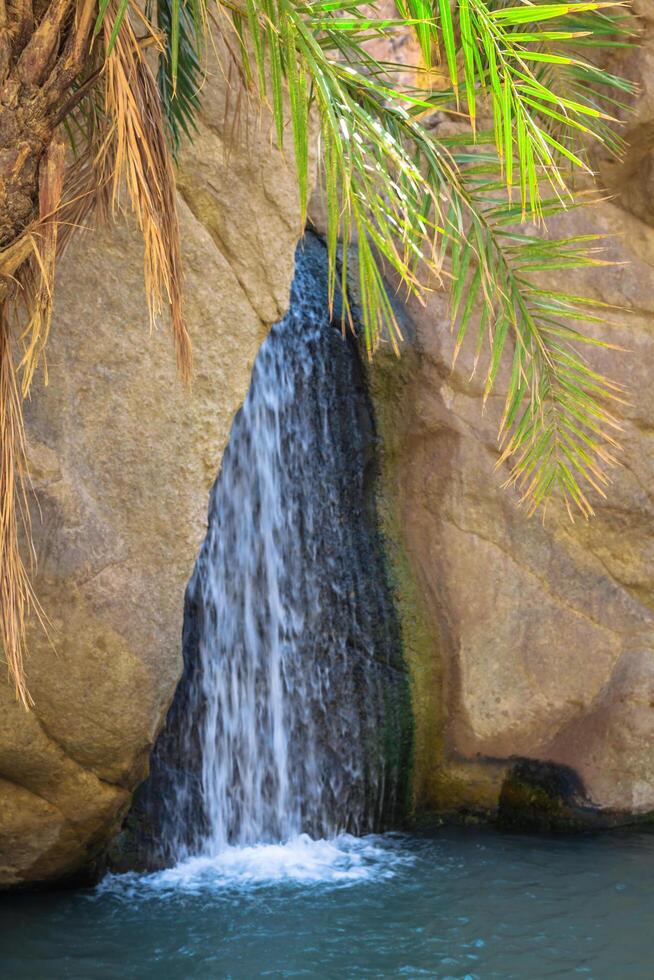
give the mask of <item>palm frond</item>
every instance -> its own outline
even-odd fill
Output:
[[[571,511],[592,514],[591,493],[605,494],[606,470],[616,459],[622,388],[595,370],[587,354],[599,343],[584,326],[600,327],[609,311],[574,292],[550,288],[551,273],[575,272],[604,263],[596,237],[548,239],[542,222],[580,201],[572,175],[590,169],[588,143],[594,139],[619,155],[623,143],[614,125],[632,91],[628,83],[599,67],[596,50],[631,43],[621,2],[575,0],[396,0],[397,17],[380,17],[362,0],[216,0],[215,18],[204,0],[81,0],[73,17],[68,3],[49,4],[24,53],[15,46],[25,27],[21,4],[6,8],[18,25],[2,54],[41,79],[51,132],[62,122],[74,153],[65,176],[60,143],[53,142],[33,197],[40,205],[18,223],[13,239],[3,230],[0,281],[0,634],[18,696],[29,704],[23,664],[25,618],[30,607],[38,609],[18,547],[21,514],[30,540],[27,505],[21,481],[26,465],[21,400],[44,358],[50,320],[55,256],[94,210],[105,216],[119,208],[122,184],[145,240],[144,275],[152,323],[164,309],[170,313],[180,374],[190,374],[190,346],[183,313],[182,275],[172,159],[183,137],[192,137],[201,97],[205,38],[213,19],[239,57],[243,78],[270,106],[279,147],[294,155],[303,218],[308,207],[311,120],[318,121],[321,174],[326,202],[330,301],[340,288],[344,321],[354,325],[351,279],[357,278],[364,343],[370,356],[385,341],[399,350],[400,331],[386,284],[390,275],[421,301],[435,281],[449,282],[456,356],[472,334],[475,370],[484,362],[486,398],[497,384],[504,363],[509,377],[499,435],[499,464],[509,466],[508,479],[533,512],[557,492]],[[438,68],[438,84],[409,90],[400,83],[403,66],[375,58],[367,42],[387,38],[398,29],[414,29],[421,50],[421,81]],[[12,316],[21,304],[28,310],[18,348],[23,392],[12,352]],[[445,136],[433,117],[467,121],[468,131]],[[146,53],[154,47],[159,61],[155,79]],[[538,237],[524,227],[526,218],[542,225]]]
[[[118,204],[123,179],[144,240],[144,277],[152,327],[164,308],[169,309],[180,375],[186,381],[190,379],[191,361],[190,343],[184,317],[180,239],[175,199],[175,185],[171,159],[167,148],[162,109],[154,77],[129,18],[123,18],[116,33],[115,26],[119,16],[118,10],[111,25],[109,17],[103,23],[106,49],[105,78],[105,113],[111,121],[112,128],[101,152],[112,175],[112,194],[114,206]]]
[[[3,301],[0,305],[0,609],[0,638],[17,699],[28,709],[33,702],[27,686],[24,667],[25,649],[25,623],[29,609],[33,604],[33,595],[28,572],[19,549],[19,528],[25,521],[29,532],[29,519],[24,480],[27,469],[21,394],[17,386],[11,346],[7,304]]]
[[[171,0],[156,0],[156,24],[165,39],[165,49],[159,59],[157,79],[164,117],[168,127],[174,154],[178,151],[182,137],[192,139],[196,128],[195,120],[200,106],[200,93],[203,77],[201,65],[202,41],[204,28],[201,11],[198,5],[192,11],[184,4],[175,3]]]
[[[255,53],[256,71],[246,62],[246,71],[271,104],[281,145],[285,139],[284,87],[288,92],[300,187],[305,188],[307,159],[303,141],[310,111],[319,114],[323,177],[326,199],[331,296],[336,288],[338,244],[342,244],[340,284],[348,316],[348,257],[351,244],[356,246],[359,294],[366,347],[371,354],[385,337],[396,347],[400,331],[385,287],[384,270],[393,272],[410,292],[422,297],[426,278],[452,277],[452,312],[459,350],[473,321],[477,322],[476,363],[487,339],[489,351],[485,396],[495,386],[502,361],[512,363],[500,433],[500,463],[512,460],[508,483],[518,485],[531,512],[556,492],[587,517],[593,511],[584,486],[604,494],[606,468],[614,462],[622,389],[590,368],[582,350],[595,343],[583,330],[584,323],[599,321],[585,301],[560,294],[542,297],[538,277],[556,270],[576,270],[603,262],[591,251],[595,243],[532,238],[514,229],[527,215],[540,219],[574,204],[567,182],[568,168],[586,168],[583,139],[604,140],[610,117],[599,104],[598,83],[626,93],[627,85],[577,58],[573,45],[581,38],[590,39],[594,23],[616,27],[611,3],[538,3],[518,6],[481,0],[439,3],[436,17],[421,3],[399,4],[399,12],[416,27],[426,65],[438,43],[450,73],[451,89],[424,93],[397,90],[389,67],[376,61],[365,49],[365,39],[396,24],[374,18],[357,3],[298,5],[285,0],[248,1],[246,19]],[[419,119],[434,111],[453,111],[465,104],[472,131],[451,141],[423,127]],[[478,107],[491,105],[493,132],[475,132]]]
[[[486,398],[495,384],[502,361],[510,359],[512,366],[500,432],[500,463],[512,460],[508,483],[518,485],[531,511],[556,492],[587,516],[592,512],[584,484],[604,494],[606,467],[614,463],[621,389],[592,370],[581,350],[596,342],[583,332],[583,323],[600,321],[583,298],[541,293],[538,276],[557,270],[576,270],[602,262],[591,252],[592,243],[530,238],[514,228],[528,216],[538,220],[574,204],[568,181],[571,169],[588,169],[585,141],[595,138],[617,153],[622,145],[612,126],[611,109],[623,108],[619,98],[630,93],[629,84],[597,67],[587,56],[595,45],[629,42],[617,2],[513,3],[509,0],[397,0],[398,18],[377,18],[358,0],[319,0],[311,4],[282,0],[218,0],[238,38],[244,75],[271,107],[278,141],[283,149],[291,130],[303,215],[307,208],[309,117],[316,112],[320,122],[320,155],[327,207],[330,298],[336,291],[339,249],[343,317],[352,320],[348,273],[351,245],[356,249],[359,300],[366,348],[371,355],[384,339],[398,348],[399,330],[384,277],[390,270],[412,294],[422,297],[426,280],[446,274],[452,281],[452,320],[457,336],[455,357],[476,321],[475,365],[487,340]],[[413,92],[397,88],[393,66],[374,59],[365,41],[401,26],[414,28],[428,69],[436,52],[449,73],[451,89]],[[184,118],[197,107],[176,92],[182,26],[206,20],[204,4],[191,22],[188,7],[172,2],[164,17],[179,19],[177,30],[168,30],[167,96]],[[419,121],[435,111],[458,113],[465,109],[471,132],[453,140],[441,139]],[[494,125],[491,133],[477,132],[477,119],[490,111]],[[197,71],[191,56],[184,71]],[[186,74],[181,93],[191,91]]]

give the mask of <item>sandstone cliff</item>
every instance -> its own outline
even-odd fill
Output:
[[[598,160],[599,174],[617,198],[551,223],[551,233],[584,234],[590,230],[609,234],[608,257],[627,264],[578,276],[573,289],[626,309],[614,317],[616,326],[600,335],[630,349],[628,353],[594,352],[597,365],[629,386],[631,404],[625,409],[624,454],[606,502],[595,497],[597,518],[571,524],[566,514],[551,508],[544,523],[526,517],[513,494],[501,490],[502,472],[495,473],[502,386],[481,415],[481,380],[470,380],[472,358],[463,356],[452,372],[446,298],[435,292],[425,309],[410,304],[407,311],[411,340],[400,363],[380,359],[371,373],[385,447],[387,529],[393,550],[408,655],[412,664],[417,732],[414,793],[417,811],[496,811],[503,782],[517,757],[569,766],[581,779],[586,803],[611,820],[628,820],[654,812],[654,478],[654,398],[651,381],[654,358],[654,225],[651,200],[652,136],[654,129],[654,27],[650,4],[637,4],[644,33],[641,49],[615,55],[613,66],[643,87],[625,134],[633,144],[623,164]]]
[[[28,682],[37,707],[29,715],[15,703],[11,689],[0,676],[0,886],[59,879],[85,869],[120,822],[135,787],[146,775],[149,753],[181,672],[181,633],[184,591],[205,532],[208,497],[234,413],[246,393],[253,357],[270,324],[281,316],[287,305],[300,219],[293,176],[273,144],[259,106],[240,106],[237,120],[222,72],[215,69],[206,84],[198,137],[180,161],[179,204],[186,274],[186,297],[195,358],[192,391],[184,391],[175,377],[174,353],[165,323],[150,336],[143,289],[141,242],[134,229],[122,221],[105,233],[79,237],[61,265],[48,359],[49,386],[36,385],[27,413],[32,473],[36,494],[33,517],[38,566],[37,591],[49,621],[49,639],[34,625],[29,635]]]

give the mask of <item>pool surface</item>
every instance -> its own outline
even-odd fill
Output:
[[[198,978],[308,977],[324,978],[407,977],[538,980],[547,977],[604,980],[651,980],[654,976],[654,836],[645,833],[564,838],[503,836],[489,831],[448,830],[430,838],[397,835],[318,842],[301,837],[287,845],[232,849],[212,860],[197,858],[159,875],[109,877],[95,890],[3,896],[0,900],[0,976],[5,980],[127,978],[175,980]]]

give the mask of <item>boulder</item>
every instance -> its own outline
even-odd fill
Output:
[[[628,821],[654,811],[654,700],[651,695],[654,648],[654,332],[654,221],[643,175],[652,169],[652,153],[635,139],[636,130],[654,129],[654,76],[649,69],[654,43],[654,23],[643,5],[645,34],[640,48],[616,54],[613,65],[644,84],[629,126],[635,143],[622,164],[601,163],[620,195],[548,222],[548,233],[558,236],[598,232],[608,235],[607,256],[619,265],[575,273],[574,291],[616,306],[611,326],[594,328],[597,336],[628,349],[624,353],[593,348],[589,355],[600,370],[628,385],[629,403],[624,409],[623,452],[606,500],[594,495],[595,519],[571,522],[563,507],[550,506],[544,519],[527,517],[515,493],[501,488],[507,469],[495,470],[499,456],[497,436],[507,378],[502,376],[482,413],[483,371],[472,377],[473,351],[464,349],[453,370],[446,295],[436,287],[424,308],[412,301],[405,308],[407,345],[401,361],[381,355],[370,372],[384,450],[384,512],[404,626],[405,649],[412,668],[416,727],[414,795],[417,814],[496,812],[503,782],[516,758],[566,766],[580,778],[587,805]]]
[[[60,265],[48,359],[49,384],[35,383],[26,414],[34,495],[33,518],[37,565],[35,585],[46,618],[47,634],[36,621],[30,624],[26,677],[36,706],[29,713],[20,708],[3,676],[0,682],[0,887],[40,883],[88,873],[129,806],[133,789],[147,775],[149,754],[181,673],[181,632],[185,587],[205,532],[208,498],[234,414],[246,393],[253,358],[271,323],[286,311],[301,220],[292,165],[275,149],[268,120],[214,64],[206,81],[196,141],[183,151],[178,181],[187,313],[194,350],[192,385],[186,391],[177,380],[171,339],[165,322],[150,334],[142,280],[142,242],[132,223],[121,219],[109,230],[79,235]]]

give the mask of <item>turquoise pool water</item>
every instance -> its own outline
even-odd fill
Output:
[[[171,871],[149,876],[128,875],[106,879],[98,889],[3,897],[1,904],[0,976],[5,980],[126,978],[180,980],[200,978],[308,977],[323,978],[376,977],[483,978],[633,980],[654,978],[654,835],[636,834],[561,839],[503,836],[494,833],[460,830],[425,838],[396,835],[315,843],[301,837],[289,845],[234,849],[215,859],[195,859]]]

